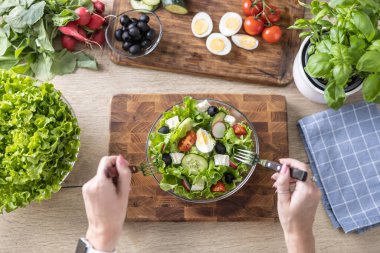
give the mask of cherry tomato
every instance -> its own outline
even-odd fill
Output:
[[[274,26],[273,26],[265,28],[262,34],[263,39],[269,43],[274,43],[278,42],[281,38],[282,35],[282,31],[280,27],[276,25]]]
[[[281,17],[281,10],[274,6],[270,5],[267,6],[270,8],[265,8],[264,12],[260,15],[261,20],[265,23],[275,23],[280,21]]]
[[[250,0],[244,0],[243,3],[243,9],[244,15],[248,17],[249,16],[255,16],[262,11],[262,2],[260,1],[255,1],[257,2]]]
[[[252,16],[248,17],[247,17],[244,22],[244,28],[247,33],[251,35],[256,35],[260,34],[263,30],[264,28],[264,24],[260,19],[256,19]]]
[[[182,152],[186,152],[190,150],[191,148],[195,143],[197,138],[195,132],[191,130],[191,131],[188,132],[185,137],[181,139],[178,145],[178,149]]]
[[[224,183],[222,181],[218,181],[216,184],[211,186],[211,192],[224,192],[226,191]]]
[[[231,128],[233,128],[235,135],[240,136],[242,136],[243,134],[243,136],[247,134],[247,132],[244,126],[240,124],[236,124]]]

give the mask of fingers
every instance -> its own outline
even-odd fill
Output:
[[[113,173],[114,175],[114,170],[111,168],[116,166],[116,162],[117,156],[104,156],[100,161],[97,172],[97,177],[102,178],[112,177],[111,176]]]
[[[279,160],[281,164],[285,164],[291,167],[293,167],[297,168],[301,170],[308,171],[308,166],[304,163],[300,161],[290,158],[282,158],[284,159],[279,159]]]
[[[118,155],[116,161],[116,168],[119,175],[118,180],[118,189],[120,193],[123,197],[128,195],[129,194],[131,179],[132,173],[130,169],[129,170],[129,165],[128,161],[124,159],[123,155]]]
[[[283,166],[279,174],[276,184],[277,184],[278,200],[278,204],[285,204],[290,202],[290,177],[290,171],[288,166],[284,165]]]

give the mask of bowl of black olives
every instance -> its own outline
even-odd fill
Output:
[[[158,45],[162,36],[162,24],[156,13],[145,10],[130,10],[120,14],[112,19],[106,29],[106,40],[109,47],[115,52],[122,56],[130,58],[137,58],[150,54]]]

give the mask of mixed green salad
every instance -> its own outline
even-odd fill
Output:
[[[183,104],[174,106],[171,110],[164,113],[159,123],[158,129],[149,135],[149,142],[148,155],[162,176],[160,187],[166,191],[172,191],[177,195],[190,199],[214,198],[234,189],[238,182],[242,181],[244,172],[248,171],[250,167],[244,164],[234,161],[232,157],[237,148],[242,148],[248,150],[253,150],[255,144],[251,137],[252,131],[244,122],[236,122],[236,118],[224,107],[211,106],[207,100],[201,101],[185,96]]]
[[[60,183],[71,170],[79,149],[80,142],[79,137],[80,130],[76,119],[73,115],[68,105],[62,100],[60,92],[55,90],[52,84],[48,83],[39,84],[32,78],[17,75],[7,71],[0,70],[0,213],[11,211],[24,206],[35,200],[39,201],[50,198],[51,194],[57,192],[60,188]]]

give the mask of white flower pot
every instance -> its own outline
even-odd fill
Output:
[[[305,72],[304,67],[306,66],[307,54],[307,49],[309,45],[309,36],[303,42],[295,58],[293,66],[293,75],[294,81],[299,91],[306,97],[310,100],[316,103],[326,104],[324,97],[324,84],[316,79],[311,77]],[[358,78],[350,83],[345,89],[347,97],[352,95],[361,90],[362,84],[361,85],[362,80]]]

